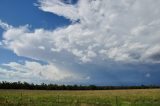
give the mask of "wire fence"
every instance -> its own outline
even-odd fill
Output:
[[[101,100],[96,99],[92,100],[88,100],[84,101],[86,99],[81,100],[80,98],[75,98],[77,97],[70,99],[72,98],[66,98],[59,96],[59,95],[53,98],[52,96],[52,100],[47,100],[42,97],[43,98],[39,98],[39,100],[31,98],[27,97],[29,98],[24,97],[22,93],[21,93],[19,97],[12,98],[12,99],[8,97],[4,97],[2,98],[1,96],[0,101],[0,106],[160,106],[160,103],[159,102],[155,103],[157,102],[142,102],[144,101],[139,102],[123,101],[120,97],[116,96],[114,101],[113,99],[112,102],[111,102],[107,100],[99,101]]]

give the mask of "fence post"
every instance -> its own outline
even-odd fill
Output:
[[[8,105],[7,97],[5,97],[5,105]]]
[[[20,98],[22,102],[22,91],[21,93],[21,98]]]
[[[57,101],[59,105],[59,94],[58,96],[58,101]]]
[[[116,98],[116,106],[119,106],[118,99],[117,95]]]

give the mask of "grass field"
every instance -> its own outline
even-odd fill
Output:
[[[97,91],[99,90],[93,91],[54,91],[36,90],[0,90],[0,106],[160,106],[160,89],[142,89],[140,90],[109,90]]]

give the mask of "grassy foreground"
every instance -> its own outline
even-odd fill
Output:
[[[0,90],[0,106],[160,106],[160,89],[141,89],[139,90],[106,90],[98,91],[100,90],[90,91],[54,91],[36,90]]]

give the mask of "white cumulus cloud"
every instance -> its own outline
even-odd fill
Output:
[[[63,16],[70,19],[74,21],[78,19],[79,18],[77,12],[78,12],[76,8],[76,5],[72,5],[66,4],[60,0],[39,0],[41,6],[39,7],[41,10],[45,11],[49,12],[48,11],[52,13],[57,14],[61,16]]]
[[[11,76],[14,79],[23,79],[32,80],[34,81],[35,79],[40,81],[44,81],[44,80],[52,82],[52,81],[63,82],[68,82],[76,80],[87,80],[88,76],[87,77],[76,74],[78,73],[71,72],[67,70],[57,68],[57,67],[53,65],[55,64],[51,64],[43,65],[37,62],[27,61],[24,62],[26,63],[9,62],[11,63],[4,64],[2,65],[9,68],[7,69],[2,68],[0,69],[1,71],[0,76],[2,75],[9,79]]]
[[[18,55],[30,58],[47,62],[51,65],[53,63],[59,67],[71,68],[78,64],[84,65],[89,63],[98,66],[100,64],[104,66],[108,64],[108,61],[117,62],[132,63],[136,62],[145,63],[160,63],[160,6],[160,1],[146,0],[120,0],[116,1],[112,0],[80,0],[75,4],[67,4],[60,0],[40,0],[38,5],[41,10],[45,12],[50,12],[63,17],[74,22],[66,27],[61,27],[53,30],[37,29],[33,31],[29,30],[28,26],[12,27],[8,27],[9,25],[0,21],[0,26],[4,28],[7,27],[6,29],[3,34],[3,40],[2,45],[11,50]],[[48,76],[50,79],[50,73]]]
[[[65,58],[69,57],[73,59],[76,59],[84,63],[89,62],[94,62],[98,57],[101,61],[106,60],[121,61],[128,62],[132,61],[149,62],[159,62],[159,59],[151,58],[154,56],[147,57],[147,52],[151,52],[150,55],[152,55],[152,51],[149,51],[153,48],[160,46],[159,38],[160,40],[160,30],[159,32],[160,24],[160,16],[159,1],[154,2],[151,0],[143,0],[139,1],[131,0],[122,0],[118,1],[104,0],[81,0],[75,5],[70,4],[66,4],[59,0],[39,0],[39,8],[44,11],[51,12],[58,15],[61,15],[71,20],[79,20],[79,22],[71,24],[67,27],[54,30],[35,29],[35,31],[30,31],[26,26],[16,27],[11,27],[3,33],[4,41],[4,45],[8,48],[12,50],[17,54],[22,56],[26,56],[32,58],[48,61],[54,61],[61,57],[62,53]],[[160,52],[159,51],[153,53],[153,55],[159,56]],[[6,27],[10,25],[3,23]],[[45,47],[46,51],[41,51]]]

